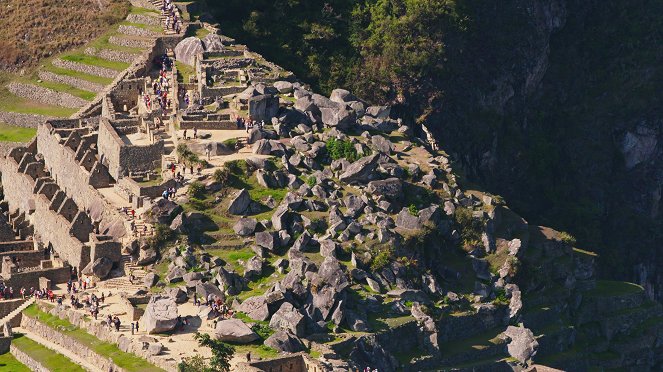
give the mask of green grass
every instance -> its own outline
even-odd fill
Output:
[[[18,113],[33,114],[58,117],[68,117],[77,112],[77,109],[46,105],[41,103],[24,99],[13,94],[4,87],[0,88],[0,111],[14,112]]]
[[[65,69],[54,66],[51,63],[44,65],[43,70],[51,72],[56,74],[73,77],[99,84],[106,85],[110,84],[114,80],[111,78],[107,78],[94,75],[86,74],[82,73],[72,70]]]
[[[4,371],[21,372],[30,372],[30,369],[18,361],[11,353],[8,352],[0,355],[0,370]]]
[[[158,33],[160,33],[164,30],[159,26],[155,25],[151,25],[139,23],[133,23],[126,21],[124,21],[119,24],[127,26],[132,26],[138,28],[152,31]]]
[[[249,248],[243,248],[238,250],[236,249],[216,249],[206,250],[206,252],[213,256],[218,257],[225,261],[231,266],[238,272],[243,272],[243,266],[237,262],[241,260],[245,262],[256,254]]]
[[[130,65],[129,63],[113,61],[106,60],[98,57],[86,55],[81,53],[72,53],[65,55],[61,56],[61,59],[68,61],[80,63],[95,66],[106,68],[114,70],[121,71],[129,67]]]
[[[30,128],[18,127],[0,123],[0,142],[29,142],[36,134],[36,128]]]
[[[12,345],[13,345],[28,355],[46,368],[53,372],[84,372],[84,369],[63,355],[55,352],[18,333],[12,341]]]
[[[619,281],[597,280],[596,283],[596,288],[593,289],[587,292],[588,296],[602,297],[615,296],[622,296],[626,295],[639,293],[643,292],[643,288],[640,286],[632,283]]]
[[[56,82],[46,81],[38,82],[36,78],[25,81],[26,83],[50,89],[58,92],[67,93],[72,95],[86,100],[91,101],[96,97],[96,93],[74,87],[67,84]]]
[[[119,35],[116,31],[117,27],[112,31],[108,32],[100,37],[91,42],[86,45],[86,47],[92,47],[98,49],[108,49],[127,52],[130,53],[140,53],[143,49],[140,48],[123,46],[110,43],[109,40],[111,35]]]
[[[190,76],[194,76],[195,78],[195,71],[193,67],[185,64],[179,61],[176,61],[176,66],[178,74],[178,78],[179,76],[181,78],[181,82],[185,83],[189,83],[190,79],[189,81]],[[180,79],[177,80],[180,81]]]
[[[50,327],[56,329],[63,334],[73,338],[85,345],[100,355],[111,358],[116,365],[128,371],[152,372],[163,371],[162,369],[155,366],[143,359],[132,354],[123,352],[114,344],[102,341],[82,329],[75,326],[68,321],[64,320],[40,310],[33,304],[24,310],[23,314],[37,319],[41,322]]]

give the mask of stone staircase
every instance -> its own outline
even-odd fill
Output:
[[[149,273],[142,267],[132,263],[129,255],[123,255],[121,259],[121,264],[124,270],[125,276],[109,279],[99,283],[98,288],[103,289],[117,289],[128,293],[132,293],[144,288],[146,287],[142,284],[144,277]],[[130,273],[133,273],[134,277],[133,284],[129,279]]]
[[[0,320],[0,328],[4,327],[4,324],[8,323],[12,326],[19,326],[13,322],[16,317],[24,310],[35,302],[35,297],[31,297],[27,300],[17,308],[11,312],[1,319]]]
[[[173,35],[177,34],[175,30],[166,24],[167,16],[162,12],[162,8],[165,0],[150,0],[150,1],[156,9],[160,11],[160,23],[163,27],[165,35]],[[181,32],[183,31],[184,27],[182,20],[181,14],[178,8],[175,5],[174,10],[178,18],[178,23],[180,27]]]

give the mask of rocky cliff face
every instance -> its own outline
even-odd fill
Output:
[[[661,259],[661,187],[663,176],[661,137],[663,126],[660,107],[661,56],[660,43],[660,17],[652,14],[660,5],[645,1],[609,6],[602,2],[538,1],[491,9],[477,7],[471,15],[476,27],[463,42],[463,48],[451,48],[452,78],[440,80],[436,86],[445,89],[445,99],[434,103],[426,121],[443,145],[461,160],[470,177],[510,200],[515,209],[534,221],[547,223],[571,232],[584,244],[599,247],[601,274],[636,280],[645,285],[650,296],[662,298],[663,284],[659,270]],[[429,103],[416,101],[416,97],[407,103],[406,111],[420,112]]]

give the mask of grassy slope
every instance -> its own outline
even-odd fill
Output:
[[[17,127],[1,123],[0,122],[0,142],[29,142],[36,134],[36,128],[29,128]]]
[[[27,354],[32,358],[48,369],[53,372],[83,372],[86,370],[76,364],[66,357],[53,351],[22,335],[16,335],[12,342],[13,346],[18,348]]]
[[[0,355],[0,370],[3,370],[15,372],[30,372],[30,369],[18,361],[11,353],[7,352],[7,353]]]
[[[117,345],[102,341],[85,331],[74,326],[66,320],[62,320],[45,312],[41,311],[34,305],[33,305],[24,310],[24,314],[38,319],[43,323],[50,327],[57,329],[62,333],[73,338],[86,345],[99,354],[111,358],[115,364],[128,371],[153,372],[161,371],[163,370],[132,354],[123,352],[118,349]]]

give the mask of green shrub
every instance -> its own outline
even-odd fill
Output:
[[[408,212],[413,216],[417,216],[418,214],[418,209],[414,204],[410,204],[408,207]]]
[[[230,361],[235,352],[235,348],[227,343],[211,338],[209,334],[205,334],[196,332],[194,338],[201,347],[209,347],[211,350],[213,355],[210,361],[210,366],[209,371],[221,371],[223,372],[230,371]]]
[[[175,237],[175,233],[167,226],[163,224],[155,224],[154,227],[154,232],[152,236],[147,239],[147,243],[151,248],[157,249],[163,246],[167,242],[171,240]]]
[[[178,365],[178,372],[206,372],[211,371],[207,363],[203,357],[199,355],[195,355],[195,356],[183,358],[183,359]]]
[[[190,197],[199,199],[204,197],[205,191],[205,185],[198,181],[194,181],[189,185],[188,194]]]
[[[461,238],[463,242],[481,241],[481,235],[483,228],[483,223],[482,219],[474,217],[471,209],[467,208],[460,207],[456,209],[455,215],[456,223],[460,226],[461,230]]]
[[[307,185],[311,187],[315,186],[317,182],[317,179],[313,176],[309,176],[306,180]]]
[[[271,336],[274,332],[275,331],[268,326],[269,325],[259,323],[255,323],[251,328],[251,330],[257,334],[264,340]]]
[[[392,258],[392,251],[390,247],[381,247],[374,256],[371,263],[370,267],[373,272],[378,271],[385,267],[385,266],[389,264]]]
[[[245,175],[248,174],[248,170],[246,164],[246,162],[242,160],[234,160],[225,163],[225,166],[229,171],[232,174],[240,177]]]
[[[231,173],[229,169],[225,167],[215,170],[215,171],[213,175],[213,179],[224,187],[227,186],[230,178]]]
[[[329,155],[333,160],[345,159],[351,162],[356,161],[359,157],[357,151],[352,143],[348,140],[341,140],[334,138],[330,138],[326,144],[326,148]]]
[[[498,305],[507,305],[511,302],[510,301],[507,297],[506,293],[504,289],[497,289],[495,292],[495,299],[493,300],[493,304]]]
[[[576,243],[577,242],[575,237],[568,233],[561,231],[558,237],[560,239],[559,240],[571,246],[574,246]]]

